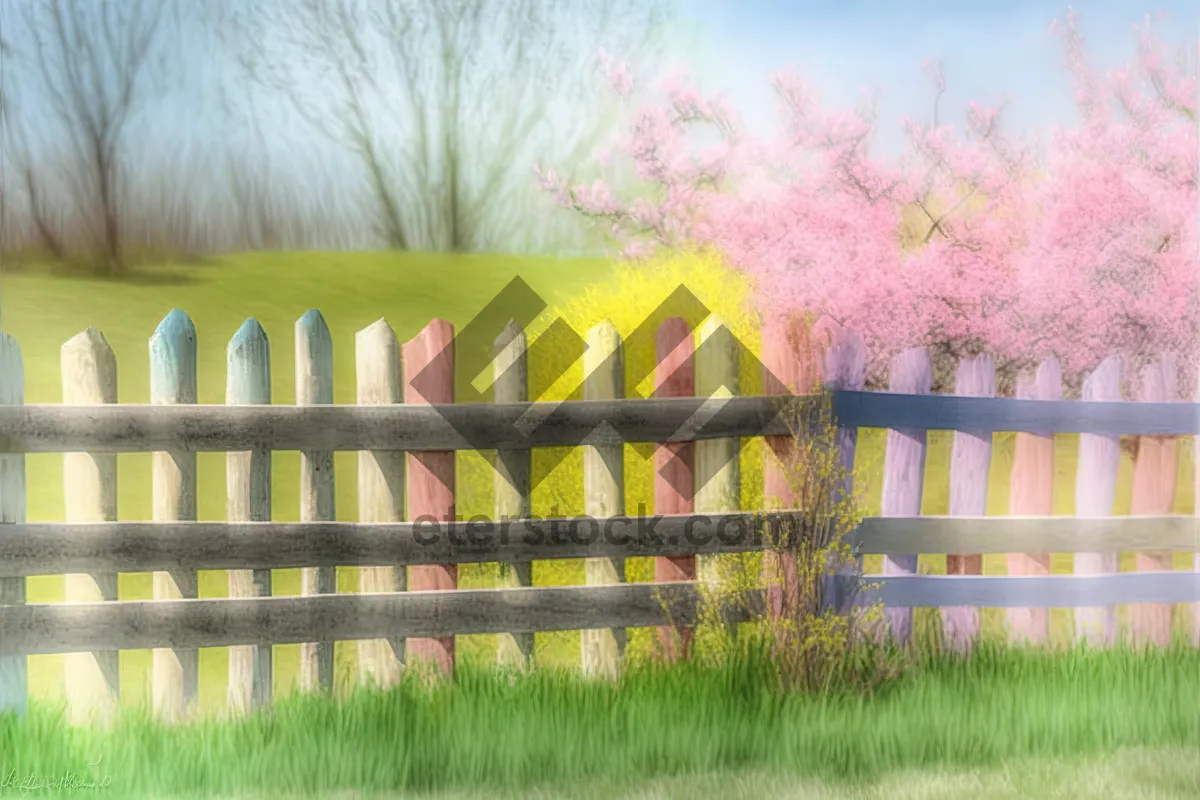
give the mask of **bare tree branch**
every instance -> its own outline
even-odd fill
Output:
[[[27,0],[21,7],[31,44],[19,55],[30,68],[45,109],[67,138],[70,157],[60,163],[64,179],[72,185],[71,197],[78,215],[90,228],[101,272],[114,273],[124,269],[126,256],[120,205],[127,192],[126,136],[130,121],[154,94],[164,92],[163,65],[153,58],[161,31],[176,9],[173,0],[122,0],[118,2],[91,2],[87,0]]]
[[[280,95],[318,134],[353,153],[361,165],[383,240],[392,248],[456,251],[505,249],[521,231],[544,224],[532,203],[542,198],[529,174],[539,156],[594,148],[611,129],[613,115],[603,107],[606,95],[595,76],[595,60],[602,48],[640,64],[656,58],[667,18],[667,0],[574,0],[567,2],[528,0],[265,0],[238,5],[221,26],[223,38],[241,64],[240,77]]]

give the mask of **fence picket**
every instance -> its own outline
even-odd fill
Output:
[[[246,320],[230,341],[227,350],[227,404],[271,404],[269,342],[266,333],[254,318]],[[227,518],[231,521],[264,522],[271,520],[271,452],[257,449],[249,451],[228,453],[226,458]],[[228,706],[233,713],[242,713],[269,704],[272,694],[272,645],[229,647]],[[271,569],[229,570],[228,575],[229,598],[268,597],[272,596]]]
[[[1076,515],[1094,517],[1113,515],[1120,460],[1119,436],[1080,434],[1076,481]],[[1106,647],[1115,643],[1117,631],[1116,608],[1111,606],[1077,608],[1074,615],[1076,639],[1092,647]],[[1120,362],[1116,357],[1110,357],[1097,366],[1084,381],[1081,394],[1081,402],[1116,402],[1122,400]],[[1074,554],[1074,574],[1091,575],[1116,573],[1119,565],[1117,553],[1094,553],[1083,551]]]
[[[120,698],[119,653],[115,650],[66,654],[64,661],[64,688],[72,724],[108,726],[113,720]],[[114,353],[102,334],[94,328],[88,328],[65,343],[61,349],[61,367],[64,404],[109,404],[117,402],[117,366]],[[63,480],[65,515],[67,522],[109,522],[117,520],[117,454],[87,453],[65,453],[63,457]],[[117,601],[118,597],[118,577],[116,573],[89,574],[76,573],[64,575],[64,601],[69,602]]]
[[[309,309],[295,324],[296,405],[333,404],[333,349],[330,331],[319,309]],[[332,451],[302,450],[300,454],[300,518],[302,522],[331,521],[336,519],[336,501],[334,460]],[[303,691],[329,691],[333,688],[334,642],[326,642],[301,644],[299,683]],[[332,594],[337,592],[336,567],[302,568],[301,575],[301,595]]]
[[[887,435],[881,505],[881,516],[917,516],[921,514],[927,446],[927,430],[895,430],[889,429]],[[900,353],[891,360],[888,392],[910,395],[931,393],[933,373],[932,360],[927,348],[913,348]],[[912,635],[912,608],[887,608],[885,616],[893,640],[900,645],[908,645]],[[882,575],[917,575],[918,554],[884,555]]]
[[[1009,515],[1049,516],[1053,513],[1054,469],[1054,436],[1017,432],[1010,485]],[[1033,379],[1023,376],[1018,380],[1016,394],[1019,399],[1044,400],[1060,400],[1062,395],[1061,372],[1057,360],[1052,358],[1040,363]],[[1047,610],[1043,608],[1007,609],[1007,618],[1011,637],[1016,643],[1045,644],[1049,634]],[[1009,554],[1007,560],[1009,575],[1050,575],[1050,553],[1040,552],[1033,554]]]
[[[661,323],[655,334],[656,363],[654,396],[659,397],[682,397],[695,396],[695,350],[689,324],[683,317],[671,317]],[[693,442],[674,442],[660,445],[654,452],[654,514],[691,514],[694,508],[695,490],[695,455]],[[690,652],[693,632],[691,628],[663,626],[656,630],[660,654],[665,660],[672,661],[687,657]],[[655,557],[655,582],[692,581],[696,576],[695,556]]]
[[[1200,436],[1193,436],[1193,475],[1194,479],[1193,516],[1200,517]],[[1200,603],[1196,603],[1191,606],[1191,618],[1190,639],[1193,646],[1200,647]],[[1200,549],[1193,556],[1193,571],[1200,574]],[[1200,403],[1200,381],[1198,381],[1195,397],[1195,402]],[[1196,581],[1200,581],[1200,575],[1197,575]],[[1200,525],[1200,520],[1196,524]]]
[[[446,404],[454,402],[454,326],[445,320],[433,319],[416,337],[403,344],[402,351],[405,402],[411,404]],[[414,520],[431,518],[441,522],[453,522],[455,515],[455,451],[408,453],[406,474],[409,517]],[[452,675],[455,659],[455,637],[434,639],[417,638],[408,641],[407,650],[410,665],[420,661],[429,663],[444,675]],[[410,566],[409,591],[443,591],[457,589],[458,575],[456,564]]]
[[[865,385],[866,357],[865,341],[858,331],[843,328],[826,320],[818,331],[826,343],[823,358],[822,380],[827,391],[861,391]],[[835,417],[834,443],[838,451],[837,476],[831,489],[832,508],[840,508],[843,502],[852,502],[854,487],[854,473],[858,439],[858,427],[840,425]],[[835,565],[842,574],[862,575],[862,555],[855,553],[851,564]],[[838,611],[845,611],[848,607],[843,605]]]
[[[1172,509],[1177,485],[1177,440],[1173,437],[1144,436],[1138,438],[1138,452],[1134,468],[1133,487],[1130,515],[1170,514]],[[1172,606],[1165,604],[1140,603],[1130,606],[1131,641],[1135,644],[1169,645],[1172,636]],[[1177,367],[1174,358],[1168,356],[1143,368],[1138,397],[1139,402],[1169,403],[1178,401]],[[1140,551],[1135,554],[1136,571],[1172,570],[1171,553],[1160,551]]]
[[[528,519],[532,513],[531,500],[532,454],[529,449],[502,449],[497,451],[494,476],[495,504],[495,520]],[[494,343],[494,403],[526,402],[528,398],[528,355],[526,334],[511,319]],[[499,664],[522,668],[533,667],[535,636],[531,633],[505,633],[499,635],[497,658]],[[533,585],[531,561],[507,562],[502,571],[500,586],[508,588],[529,587]]]
[[[181,309],[172,309],[160,323],[149,341],[150,371],[150,401],[152,405],[197,404],[197,334],[192,320]],[[199,651],[194,648],[155,648],[152,657],[152,711],[157,718],[166,722],[179,722],[194,714],[198,706],[199,676]],[[152,456],[152,485],[153,519],[157,522],[195,521],[197,516],[197,461],[195,452],[178,450],[154,452]],[[153,600],[198,599],[198,579],[196,570],[174,570],[153,572]]]
[[[696,512],[704,515],[741,510],[741,481],[740,456],[742,441],[739,437],[695,441],[695,488],[694,507]],[[699,344],[694,355],[695,395],[712,400],[712,413],[719,413],[719,399],[737,395],[740,387],[740,360],[741,346],[733,334],[720,318],[711,314],[699,330]],[[735,577],[732,573],[733,560],[717,555],[697,555],[696,560],[697,577],[708,587],[709,592],[721,592],[727,583]],[[725,627],[729,636],[736,637],[736,624],[730,623]]]
[[[992,431],[955,431],[951,455],[949,513],[953,516],[986,516],[992,444]],[[960,396],[991,397],[995,395],[996,381],[994,362],[990,355],[983,354],[960,361],[956,378],[955,394]],[[979,608],[958,606],[941,608],[943,628],[948,646],[957,650],[970,649],[979,635]],[[947,554],[947,575],[982,575],[982,556],[978,554]]]
[[[762,334],[763,394],[783,397],[811,392],[821,380],[821,353],[813,339],[809,327],[799,319],[775,321],[764,327]],[[795,508],[797,500],[794,489],[795,473],[798,467],[797,430],[788,435],[764,437],[764,504],[768,510]],[[798,576],[794,555],[783,548],[769,548],[764,553],[762,567],[763,582],[767,589],[769,613],[776,618],[785,615],[790,619],[799,600]]]
[[[26,487],[25,456],[21,453],[2,453],[0,457],[0,524],[24,522],[26,517]],[[24,716],[28,710],[28,664],[26,655],[0,655],[0,713],[9,712]],[[20,347],[14,337],[0,330],[0,405],[24,405],[24,370]],[[0,611],[6,606],[17,606],[26,604],[26,582],[24,577],[0,579]]]
[[[597,520],[625,514],[624,445],[584,446],[584,478],[585,514]],[[587,333],[584,357],[584,399],[594,400],[623,398],[625,394],[625,365],[623,341],[612,321],[605,320]],[[618,675],[627,640],[626,630],[622,628],[581,630],[581,664],[584,675],[599,678],[614,678]],[[590,586],[625,583],[625,562],[623,558],[588,558],[585,563],[586,584]]]
[[[355,336],[357,403],[361,405],[383,405],[403,402],[403,368],[398,340],[392,329],[383,318],[364,329]],[[404,519],[405,479],[405,452],[378,450],[358,452],[358,516],[360,522],[398,522]],[[359,641],[357,647],[359,683],[385,688],[393,686],[399,679],[404,667],[406,642],[402,637]],[[360,593],[381,593],[404,592],[407,587],[406,567],[401,565],[360,567]]]

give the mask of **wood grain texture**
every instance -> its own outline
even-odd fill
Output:
[[[0,607],[0,658],[104,649],[191,648],[229,645],[254,647],[336,638],[349,640],[392,635],[414,638],[477,634],[657,626],[669,618],[693,624],[699,592],[695,582],[533,588],[159,601],[125,601],[75,604],[43,603]],[[844,578],[857,603],[929,607],[964,605],[988,607],[1071,607],[1109,602],[1191,603],[1200,601],[1200,587],[1188,571],[1090,576],[952,576],[932,575],[872,577],[864,589],[852,578]],[[731,619],[743,620],[765,612],[765,592],[755,591],[730,607]]]
[[[0,454],[0,523],[21,523],[26,520],[26,475],[24,454]],[[0,655],[0,713],[14,713],[23,717],[28,712],[28,665],[25,655]],[[24,402],[24,370],[20,347],[11,335],[0,330],[0,408],[18,406]],[[0,614],[4,608],[23,605],[26,601],[26,583],[24,578],[0,578]],[[8,526],[0,524],[0,530]]]
[[[403,368],[400,345],[392,329],[384,319],[380,319],[357,333],[355,337],[357,402],[364,406],[388,406],[403,402]],[[358,500],[359,520],[363,523],[397,523],[404,519],[405,489],[405,452],[390,450],[370,450],[358,452]],[[375,639],[360,639],[357,643],[359,684],[390,688],[399,681],[405,663],[406,643],[402,636],[387,636]],[[373,565],[360,567],[360,592],[367,594],[407,591],[406,559],[377,559],[359,560],[344,558],[339,562],[348,565]],[[398,532],[385,534],[384,540],[389,547],[412,539]],[[319,565],[321,561],[309,560],[310,564]]]
[[[232,409],[218,406],[158,407],[134,404],[78,407],[38,404],[0,408],[0,453],[89,452],[142,452],[159,450],[230,451],[259,448],[273,450],[362,450],[371,447],[416,451],[565,446],[627,442],[694,441],[739,436],[784,435],[789,428],[778,416],[778,404],[766,396],[733,397],[721,415],[704,415],[705,423],[691,422],[704,404],[703,398],[631,399],[615,402],[543,402],[511,405],[469,404],[443,408],[411,407],[373,409],[344,405],[310,407],[286,406]],[[1200,434],[1200,403],[1153,404],[1056,402],[844,391],[833,394],[833,412],[846,427],[971,431],[983,429],[1047,434],[1068,433],[1171,436]]]
[[[789,428],[778,419],[778,402],[763,397],[739,397],[726,400],[720,414],[696,417],[705,401],[696,398],[596,400],[503,404],[415,405],[367,407],[349,405],[229,407],[208,405],[169,408],[131,404],[78,407],[35,405],[0,409],[0,452],[139,452],[164,449],[180,449],[195,452],[265,450],[364,450],[374,448],[414,452],[613,444],[631,442],[667,442],[786,432]]]
[[[594,557],[625,558],[670,555],[712,556],[761,550],[763,516],[749,511],[685,515],[607,518],[573,517],[486,523],[459,520],[448,525],[404,522],[254,523],[206,522],[23,523],[0,526],[0,579],[90,571],[213,570],[342,565],[391,570],[391,565],[547,560]],[[933,516],[865,518],[844,540],[865,555],[885,555],[903,547],[930,554],[971,549],[983,554],[1002,554],[1041,545],[1059,553],[1086,547],[1090,553],[1107,554],[1144,549],[1194,553],[1199,546],[1191,514],[1147,517],[963,517]],[[388,591],[403,589],[388,583]]]
[[[296,322],[294,331],[295,357],[296,404],[304,406],[333,403],[333,339],[324,318],[317,309],[310,309]],[[334,455],[332,451],[302,450],[300,454],[300,518],[302,522],[331,521],[336,519]],[[334,642],[304,642],[300,649],[299,685],[302,691],[331,691],[333,687],[334,657]],[[301,595],[336,594],[336,565],[306,568],[301,571]]]
[[[415,337],[403,345],[402,358],[406,379],[404,383],[404,400],[407,405],[450,404],[454,402],[454,329],[452,323],[435,318]],[[454,451],[426,452],[408,453],[406,465],[406,488],[408,515],[413,520],[453,521],[455,514],[455,455]],[[412,639],[406,644],[408,665],[419,663],[434,667],[443,675],[452,675],[455,658],[455,642],[453,636],[434,639]],[[454,590],[458,582],[457,565],[447,564],[414,566],[409,568],[409,592]]]
[[[695,350],[690,326],[683,317],[672,317],[663,321],[655,333],[656,366],[654,395],[658,397],[687,397],[695,395]],[[694,510],[695,492],[695,442],[677,442],[664,444],[656,448],[654,458],[654,506],[656,514],[689,514]],[[684,626],[662,626],[656,632],[660,657],[667,662],[688,658],[691,648],[693,630]],[[692,581],[696,578],[695,556],[656,557],[654,564],[655,582]]]
[[[913,429],[891,430],[887,434],[881,504],[881,516],[886,517],[920,517],[923,497],[924,479],[927,450],[927,431]],[[890,363],[889,391],[897,394],[926,395],[931,391],[933,375],[932,359],[926,347],[902,351]],[[915,541],[903,547],[904,555],[890,554],[883,558],[882,575],[917,575],[918,554],[922,552],[949,552],[949,550],[926,550]],[[912,640],[912,611],[907,607],[886,608],[885,619],[891,636],[897,644],[906,645]]]
[[[115,651],[68,653],[64,659],[64,692],[68,706],[68,718],[73,725],[109,727],[120,704],[119,660]],[[61,349],[61,368],[64,404],[117,403],[117,363],[112,349],[99,330],[88,328],[65,343]],[[65,514],[67,522],[111,522],[117,520],[117,455],[111,454],[69,453],[63,456],[63,485]],[[64,601],[69,602],[117,601],[118,582],[115,570],[89,573],[69,573],[64,576]]]
[[[586,515],[596,519],[625,515],[624,444],[589,445],[584,451],[584,490]],[[610,400],[625,397],[625,364],[623,343],[619,333],[611,321],[606,320],[592,328],[586,336],[587,349],[584,354],[584,400]],[[627,640],[624,626],[607,628],[589,627],[581,632],[581,666],[584,675],[592,678],[613,679],[618,676]],[[588,558],[585,564],[585,581],[590,588],[625,582],[625,558]]]
[[[197,403],[198,391],[197,368],[197,335],[193,322],[184,311],[175,308],[162,320],[149,341],[151,403],[157,406]],[[194,715],[197,709],[199,684],[199,654],[197,649],[159,649],[152,654],[152,712],[157,719],[170,723],[181,722]],[[195,522],[197,514],[197,473],[195,453],[176,449],[154,452],[152,456],[152,497],[154,522],[163,524]],[[169,562],[158,564],[152,578],[152,596],[154,600],[193,599],[198,598],[198,579],[196,571]],[[173,545],[183,544],[188,528],[177,528]]]
[[[1173,508],[1177,484],[1178,441],[1172,437],[1143,436],[1138,439],[1138,454],[1135,462],[1130,512],[1134,514],[1169,514]],[[1161,647],[1169,646],[1172,636],[1172,607],[1162,604],[1138,604],[1130,608],[1130,634],[1134,645],[1152,644]],[[1177,366],[1174,357],[1164,357],[1155,363],[1147,365],[1142,369],[1138,400],[1142,403],[1164,404],[1178,402]],[[1135,555],[1135,568],[1139,571],[1172,570],[1171,554],[1163,551],[1138,551]]]
[[[532,452],[528,449],[497,450],[494,468],[495,520],[528,519],[531,515]],[[496,403],[519,403],[528,401],[528,341],[525,333],[511,319],[493,344],[493,398]],[[532,668],[535,641],[533,633],[506,633],[499,634],[497,657],[498,664],[524,669]],[[501,585],[509,588],[532,587],[532,561],[505,561],[501,574]]]
[[[1119,435],[1081,434],[1076,476],[1076,515],[1097,518],[1113,514],[1121,453]],[[1088,646],[1107,647],[1115,643],[1117,632],[1116,604],[1106,603],[1092,607],[1080,607],[1075,610],[1075,638]],[[1120,365],[1118,358],[1112,357],[1100,363],[1085,380],[1080,396],[1084,403],[1114,403],[1122,400]],[[1117,573],[1120,553],[1113,550],[1102,550],[1093,546],[1093,536],[1081,536],[1078,549],[1074,557],[1074,574],[1079,576]]]
[[[681,621],[694,622],[697,593],[694,583],[680,582],[662,585],[641,583],[615,585],[331,595],[168,601],[138,601],[69,605],[52,603],[0,608],[0,658],[20,653],[42,654],[107,648],[130,649],[153,647],[265,646],[335,638],[349,640],[395,635],[412,639],[474,634],[594,629],[602,626],[647,627],[661,624],[666,618],[665,604]],[[729,610],[732,618],[742,620],[762,609],[755,593]]]
[[[1044,516],[1053,514],[1054,464],[1054,435],[1017,433],[1010,479],[1009,515],[1029,514]],[[1018,379],[1016,394],[1019,399],[1053,401],[1061,399],[1062,391],[1061,370],[1056,359],[1048,359],[1039,365],[1034,376],[1023,375]],[[1011,638],[1015,643],[1041,645],[1046,643],[1049,635],[1048,616],[1044,608],[1012,608],[1006,613]],[[1050,573],[1050,552],[1040,549],[1034,552],[1009,554],[1007,559],[1008,575],[1046,575]]]
[[[268,405],[271,401],[270,358],[268,337],[257,320],[250,318],[245,321],[230,341],[227,348],[227,380],[226,403],[230,405]],[[226,458],[227,518],[231,521],[268,521],[271,517],[271,454],[269,450],[257,448],[252,450],[228,453]],[[270,644],[230,647],[227,699],[229,710],[236,714],[243,714],[254,708],[264,707],[271,702],[273,684],[272,651]],[[271,569],[231,570],[228,574],[229,598],[271,597]]]
[[[976,431],[955,431],[951,454],[949,515],[986,516],[992,444],[992,430],[985,429]],[[955,391],[957,396],[978,397],[992,397],[996,390],[995,366],[991,356],[986,354],[962,360],[957,371]],[[962,651],[972,647],[979,633],[979,607],[973,605],[947,607],[940,610],[946,642],[950,648]],[[946,554],[946,571],[948,575],[965,575],[978,576],[982,574],[982,555],[972,552],[968,554]]]

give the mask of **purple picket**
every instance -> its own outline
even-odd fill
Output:
[[[927,430],[888,430],[887,436],[880,516],[917,516],[921,514],[927,446]],[[890,364],[889,392],[901,394],[930,394],[933,372],[931,355],[926,348],[915,348],[899,353]],[[901,646],[910,642],[912,631],[912,608],[886,608],[886,618],[893,640]],[[912,575],[917,573],[918,554],[884,555],[882,575]]]
[[[951,455],[949,512],[951,516],[986,516],[992,445],[992,431],[955,431]],[[993,397],[997,391],[994,361],[990,355],[983,354],[961,361],[957,372],[955,394],[960,396]],[[940,610],[947,645],[956,650],[966,650],[972,646],[979,633],[979,609],[974,607],[946,607]],[[982,556],[978,554],[947,554],[947,575],[982,575]]]

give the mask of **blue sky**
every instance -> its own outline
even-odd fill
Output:
[[[863,86],[881,89],[881,144],[895,146],[898,120],[906,113],[925,116],[930,108],[930,94],[920,72],[924,57],[940,57],[945,63],[948,86],[942,117],[948,120],[971,99],[992,104],[1007,94],[1012,124],[1036,127],[1072,119],[1073,111],[1060,42],[1048,30],[1053,20],[1066,14],[1069,3],[1026,0],[862,0],[846,2],[814,2],[803,0],[699,0],[688,7],[687,16],[702,29],[696,71],[706,87],[726,89],[751,123],[763,124],[773,118],[768,76],[771,71],[794,63],[830,103],[852,104]],[[1149,15],[1156,18],[1154,29],[1165,39],[1176,42],[1196,38],[1200,7],[1196,0],[1158,0],[1152,3],[1122,0],[1076,2],[1092,58],[1108,68],[1131,58],[1135,41],[1132,28]]]

